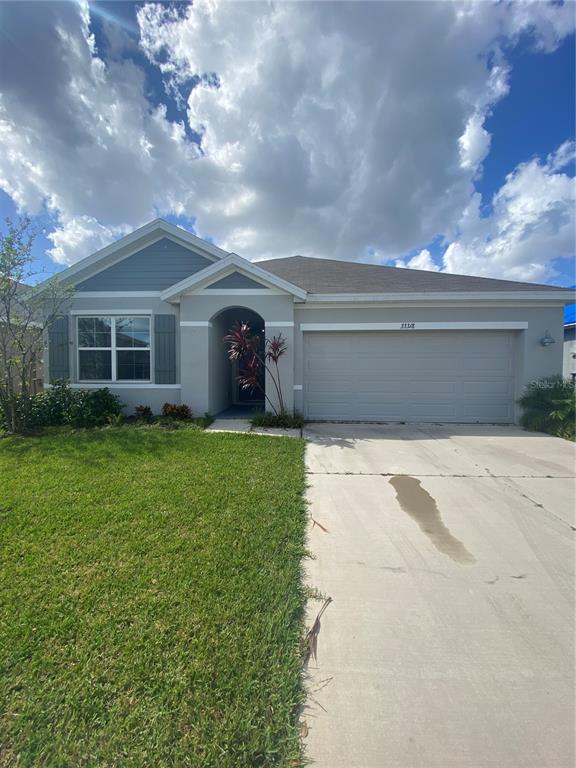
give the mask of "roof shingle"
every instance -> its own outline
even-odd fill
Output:
[[[470,292],[523,291],[548,291],[552,292],[565,289],[553,286],[418,270],[310,257],[295,256],[284,258],[261,261],[259,266],[297,286],[303,288],[310,293],[325,294],[355,293]]]

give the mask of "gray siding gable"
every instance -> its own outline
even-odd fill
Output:
[[[254,280],[239,272],[234,272],[205,287],[207,290],[216,289],[240,289],[244,288],[251,289],[266,289],[268,287]]]
[[[212,264],[212,261],[177,243],[165,237],[116,263],[92,277],[76,285],[76,290],[85,292],[92,291],[161,291],[190,276]]]

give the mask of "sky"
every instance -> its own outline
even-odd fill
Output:
[[[39,271],[51,275],[159,216],[248,259],[259,260],[297,254],[562,285],[574,285],[575,225],[575,4],[558,2],[227,2],[204,0],[191,3],[73,2],[9,2],[0,2],[0,218],[29,214],[38,233],[33,251]]]

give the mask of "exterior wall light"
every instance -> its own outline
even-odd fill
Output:
[[[540,343],[543,347],[547,347],[551,345],[556,343],[555,339],[551,336],[548,330],[546,330],[545,335],[540,339]]]

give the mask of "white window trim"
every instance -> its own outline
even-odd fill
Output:
[[[78,384],[99,384],[126,385],[130,386],[152,384],[153,359],[152,354],[152,313],[147,314],[149,325],[149,345],[145,347],[117,347],[116,342],[116,321],[118,317],[142,316],[142,313],[134,312],[113,314],[109,311],[99,312],[86,311],[80,314],[76,313],[75,333],[76,337],[76,380]],[[111,319],[111,347],[80,347],[79,342],[78,319],[90,317],[105,317]],[[133,380],[125,379],[117,380],[117,351],[149,351],[149,358],[150,378]],[[111,379],[80,379],[80,354],[84,351],[111,351]]]

